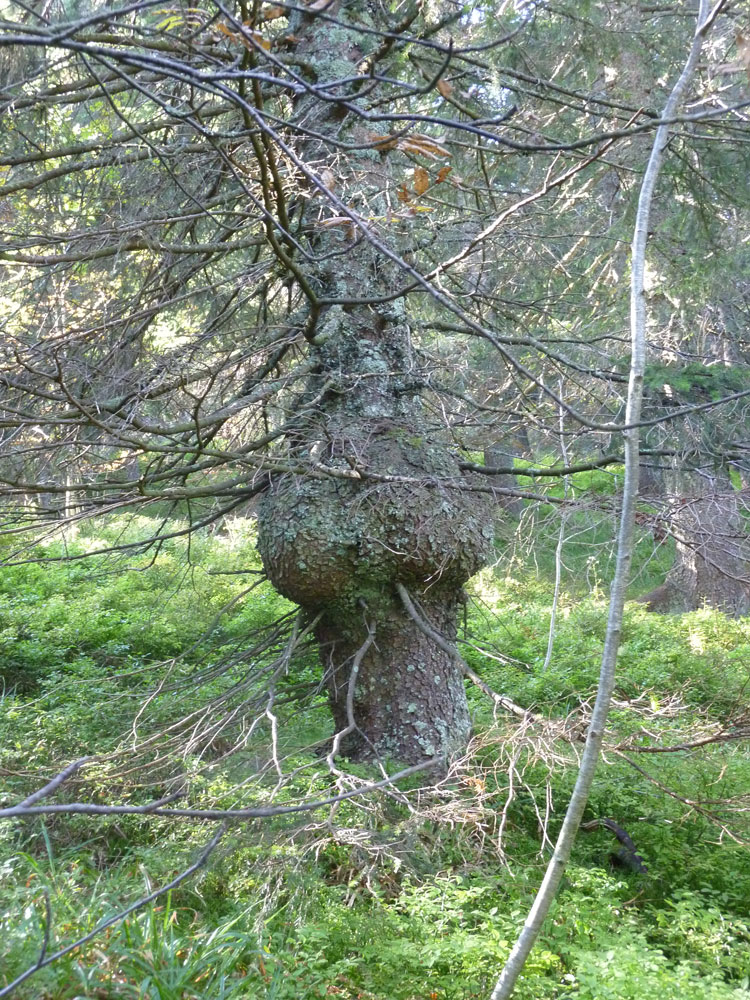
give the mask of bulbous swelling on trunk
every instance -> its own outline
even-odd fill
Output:
[[[413,388],[414,366],[409,356],[407,327],[361,310],[348,313],[333,308],[320,326],[321,345],[314,349],[321,374],[310,378],[306,392],[313,397],[320,391],[320,380],[332,388],[318,407],[317,421],[307,423],[293,447],[295,458],[351,472],[351,462],[394,481],[338,478],[281,476],[274,480],[259,509],[259,549],[271,581],[285,596],[313,610],[335,603],[352,603],[372,589],[379,591],[398,581],[410,588],[434,584],[459,587],[488,559],[494,533],[491,506],[484,494],[471,492],[455,458],[441,441],[427,436],[423,410]]]
[[[282,594],[311,611],[323,613],[317,631],[336,730],[347,728],[347,692],[353,660],[367,633],[366,621],[375,623],[375,642],[362,660],[356,680],[353,711],[357,729],[344,740],[342,751],[355,759],[388,758],[415,763],[434,756],[446,756],[467,743],[470,723],[460,664],[423,634],[404,610],[395,592],[395,582],[403,583],[421,602],[427,622],[452,642],[456,632],[456,607],[463,583],[489,560],[493,538],[493,512],[486,495],[439,484],[441,480],[462,481],[456,461],[442,445],[423,440],[414,430],[387,419],[367,428],[349,426],[349,444],[356,438],[356,452],[365,466],[385,474],[420,480],[415,483],[281,476],[260,504],[258,547],[270,580]]]
[[[314,611],[333,604],[354,606],[358,599],[390,587],[397,581],[420,591],[431,584],[457,589],[487,561],[493,539],[492,520],[485,503],[475,495],[442,488],[426,480],[424,485],[365,483],[334,479],[296,480],[288,476],[277,482],[260,506],[258,546],[270,579],[283,595]],[[399,473],[418,474],[418,469],[400,463]]]

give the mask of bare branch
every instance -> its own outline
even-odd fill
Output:
[[[47,896],[47,911],[44,942],[37,962],[22,973],[6,986],[0,989],[0,998],[7,996],[18,986],[38,971],[86,944],[108,928],[125,919],[133,913],[146,906],[164,894],[174,889],[198,870],[206,863],[226,832],[227,827],[224,823],[203,849],[195,862],[181,872],[169,882],[137,900],[125,909],[99,923],[92,931],[63,948],[50,955],[46,955],[47,945],[49,939],[51,915]]]

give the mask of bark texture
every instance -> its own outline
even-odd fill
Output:
[[[387,608],[381,599],[381,614],[378,621],[376,642],[364,657],[357,676],[354,700],[354,719],[358,728],[345,739],[342,750],[349,756],[359,759],[375,757],[418,763],[426,758],[445,755],[466,745],[471,729],[461,668],[457,659],[447,654],[421,632],[406,613],[400,601]],[[317,630],[336,730],[344,730],[348,726],[347,700],[351,662],[363,639],[361,627],[351,631],[347,624],[328,614]],[[455,593],[438,587],[421,602],[432,625],[451,642],[455,641]]]
[[[489,559],[493,539],[492,508],[484,494],[474,493],[444,441],[428,426],[420,397],[421,382],[402,302],[374,309],[364,305],[332,306],[319,323],[309,351],[315,367],[303,392],[301,406],[314,405],[314,416],[301,422],[298,436],[289,439],[289,455],[310,468],[311,475],[277,477],[259,508],[259,549],[269,577],[280,592],[306,609],[323,615],[318,631],[336,729],[346,728],[346,693],[353,657],[367,635],[366,618],[376,624],[376,642],[363,658],[356,681],[355,720],[358,729],[345,740],[346,753],[356,758],[389,757],[412,763],[447,754],[465,742],[469,732],[468,710],[459,668],[452,658],[431,644],[404,613],[394,587],[400,582],[421,601],[431,624],[451,641],[455,636],[457,603],[463,583]],[[347,246],[346,277],[329,276],[328,284],[378,295],[388,287],[389,273],[367,245]]]

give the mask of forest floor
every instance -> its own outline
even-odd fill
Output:
[[[476,737],[441,785],[429,787],[416,775],[390,789],[304,812],[231,824],[208,860],[193,876],[32,976],[13,993],[21,1000],[230,1000],[307,1000],[466,1000],[487,997],[537,889],[575,777],[578,743],[595,690],[606,619],[606,585],[612,562],[601,527],[566,525],[550,655],[557,527],[523,523],[506,534],[498,564],[471,581],[461,652],[491,687],[534,713],[524,720],[497,711],[480,689],[469,687]],[[18,802],[77,757],[96,757],[49,801],[139,805],[178,790],[180,806],[227,808],[289,804],[325,798],[383,776],[378,769],[339,761],[332,770],[320,749],[331,730],[315,650],[303,644],[277,682],[274,707],[267,711],[268,666],[285,648],[295,611],[263,582],[250,528],[239,520],[214,533],[79,560],[102,547],[127,546],[148,525],[134,517],[49,540],[43,562],[28,562],[6,542],[0,578],[0,807]],[[707,609],[680,616],[651,614],[634,602],[627,605],[616,698],[586,820],[610,818],[628,832],[648,871],[620,869],[612,857],[621,845],[604,826],[580,834],[562,890],[518,989],[519,1000],[738,1000],[750,996],[750,620],[735,621]],[[197,859],[217,828],[212,822],[137,816],[49,815],[0,824],[0,989],[40,957],[49,907],[49,955],[170,881]],[[637,593],[662,579],[670,554],[645,537],[639,547]]]

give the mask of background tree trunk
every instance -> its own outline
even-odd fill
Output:
[[[491,443],[485,446],[483,454],[484,463],[488,468],[507,467],[512,467],[517,456],[521,454],[520,441],[515,435],[512,441],[507,440]],[[497,502],[500,509],[503,513],[518,517],[522,513],[524,505],[522,499],[511,496],[498,496]],[[509,473],[493,476],[492,481],[493,485],[504,488],[518,490],[519,486],[516,474]]]
[[[667,577],[663,606],[677,612],[696,609],[706,604],[736,616],[745,615],[750,609],[750,554],[747,535],[739,507],[739,497],[725,472],[703,471],[699,473],[681,472],[670,477],[673,509],[669,520],[676,542],[675,562]]]

